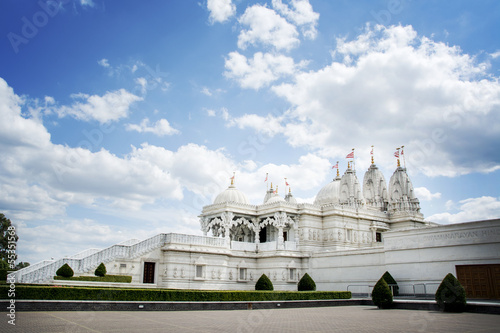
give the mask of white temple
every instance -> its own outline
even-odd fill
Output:
[[[500,267],[500,220],[494,220],[445,225],[425,222],[406,169],[398,165],[387,185],[384,176],[373,161],[364,175],[362,185],[350,163],[341,178],[337,170],[337,177],[320,189],[313,203],[298,203],[290,191],[282,198],[272,186],[265,194],[262,204],[251,204],[244,193],[237,189],[232,179],[230,186],[216,197],[213,203],[204,207],[199,217],[204,236],[173,234],[161,234],[146,240],[115,245],[103,250],[89,250],[69,258],[38,263],[16,272],[17,282],[32,283],[50,283],[56,271],[64,263],[68,263],[78,275],[92,275],[98,264],[104,261],[109,274],[132,275],[132,286],[150,286],[167,288],[251,290],[262,273],[270,277],[276,290],[296,290],[297,281],[306,272],[315,280],[318,290],[350,290],[354,292],[369,288],[388,270],[400,284],[427,289],[435,289],[444,276],[450,272],[462,279],[477,265],[492,270]],[[473,285],[470,290],[481,287]]]

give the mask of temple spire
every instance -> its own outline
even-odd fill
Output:
[[[374,147],[372,144],[371,148],[372,148],[370,153],[371,157],[371,164],[374,164]]]

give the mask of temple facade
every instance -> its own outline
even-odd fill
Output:
[[[262,204],[251,204],[244,193],[237,189],[233,178],[229,187],[217,195],[213,203],[204,207],[199,217],[203,236],[176,234],[161,234],[143,241],[130,241],[101,250],[91,249],[69,258],[38,263],[15,273],[18,282],[33,283],[50,283],[56,269],[68,262],[77,275],[92,275],[97,265],[104,261],[109,274],[132,275],[132,285],[168,288],[201,289],[253,290],[256,280],[265,273],[272,281],[276,290],[296,290],[299,279],[307,272],[315,281],[319,290],[348,290],[362,293],[375,283],[386,270],[400,283],[428,290],[436,287],[447,273],[459,274],[464,266],[498,267],[497,278],[500,282],[500,220],[480,221],[449,225],[440,225],[425,221],[406,168],[398,165],[387,184],[382,173],[372,161],[361,183],[351,163],[341,177],[338,171],[335,178],[319,190],[313,203],[298,203],[290,191],[282,198],[272,186],[264,193]]]

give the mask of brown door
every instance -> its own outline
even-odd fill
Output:
[[[153,262],[144,262],[144,272],[143,283],[154,283],[155,269],[155,263]]]
[[[456,266],[457,278],[464,287],[466,291],[467,298],[488,299],[500,299],[500,265],[493,264],[491,265],[464,265]]]

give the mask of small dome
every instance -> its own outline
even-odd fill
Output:
[[[288,194],[285,197],[285,201],[292,204],[297,204],[297,201],[293,196],[291,192],[291,189]]]
[[[266,201],[266,204],[277,202],[285,202],[285,201],[282,197],[277,194],[273,194],[275,195],[273,196]]]
[[[214,201],[214,204],[217,204],[226,202],[230,202],[244,204],[249,204],[248,200],[245,194],[239,190],[232,184],[229,187],[218,195],[217,196]]]
[[[339,196],[340,182],[341,178],[337,177],[331,182],[324,186],[318,193],[315,199],[314,204],[321,206],[331,204],[339,204]]]

